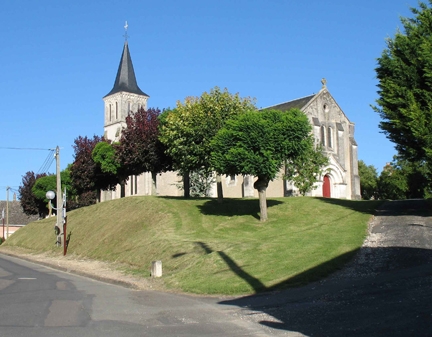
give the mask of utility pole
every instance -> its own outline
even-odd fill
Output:
[[[6,188],[7,192],[7,196],[6,211],[6,220],[7,226],[6,237],[9,238],[9,210],[8,212],[9,206],[8,208],[9,204],[9,192],[10,188],[8,185]]]
[[[3,234],[2,239],[3,237],[3,241],[5,241],[5,230],[4,226],[5,222],[5,214],[4,210],[5,211],[3,207],[2,214],[2,220]]]
[[[56,194],[57,222],[57,226],[59,229],[59,233],[57,237],[57,244],[63,246],[64,243],[62,239],[63,230],[62,209],[63,204],[62,197],[61,185],[60,164],[60,153],[59,146],[56,147],[56,152],[55,156],[56,160],[56,183],[57,187],[56,190]]]

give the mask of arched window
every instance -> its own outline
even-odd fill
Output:
[[[113,105],[109,104],[109,120],[111,123],[112,119],[112,106]]]
[[[322,146],[325,146],[325,126],[321,126],[321,142]]]
[[[128,111],[127,109],[128,116],[130,114],[131,110],[131,104],[132,103],[128,102]]]
[[[116,102],[116,121],[118,118],[118,102]]]
[[[328,127],[327,136],[327,146],[331,148],[332,146],[332,128],[330,127]]]

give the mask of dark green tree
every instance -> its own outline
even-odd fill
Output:
[[[359,160],[358,165],[358,169],[360,180],[360,184],[362,199],[366,200],[375,199],[378,197],[377,190],[378,177],[377,170],[373,165],[367,165],[363,160]]]
[[[401,157],[412,162],[423,162],[428,166],[432,166],[432,32],[432,0],[427,4],[420,1],[419,8],[411,8],[413,18],[402,18],[403,30],[397,31],[394,37],[387,39],[387,46],[378,59],[378,64],[376,71],[378,82],[378,94],[377,105],[373,107],[382,119],[380,126],[387,138],[396,144],[396,149]]]
[[[405,191],[404,196],[399,195],[399,199],[419,198],[426,198],[431,195],[428,170],[428,166],[423,162],[412,162],[397,156],[394,156],[393,161],[385,167],[384,171],[390,169],[396,172],[396,176],[402,176],[399,178],[405,182],[402,186],[407,185],[402,189]]]
[[[287,112],[282,112],[278,110],[268,110],[264,112],[250,111],[237,115],[227,121],[224,127],[220,129],[212,141],[211,164],[219,174],[236,175],[252,175],[258,177],[254,184],[254,188],[258,190],[260,207],[260,221],[267,221],[266,189],[270,181],[274,180],[286,161],[297,157],[313,147],[314,141],[311,135],[311,126],[305,114],[296,108]]]
[[[408,185],[407,178],[404,174],[400,168],[396,167],[389,162],[384,168],[379,177],[377,185],[377,193],[379,199],[384,199],[397,200],[406,199],[406,194],[408,190]]]

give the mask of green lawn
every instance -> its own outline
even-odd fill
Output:
[[[163,285],[168,289],[201,294],[245,294],[300,285],[319,279],[342,266],[360,247],[365,237],[368,221],[381,201],[355,201],[304,197],[268,199],[269,220],[264,223],[259,223],[259,207],[257,199],[226,199],[222,204],[213,199],[189,199],[162,197],[127,197],[68,212],[68,233],[72,232],[67,256],[115,262],[116,266],[136,275],[148,278],[152,260],[161,260],[163,264]],[[54,223],[56,218],[51,218],[29,224],[14,234],[4,245],[8,247],[21,247],[37,253],[44,252],[61,255],[63,249],[55,247]]]

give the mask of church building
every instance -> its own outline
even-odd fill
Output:
[[[358,173],[357,146],[354,137],[354,125],[347,117],[329,92],[323,78],[321,91],[315,94],[265,108],[286,111],[292,108],[299,108],[307,115],[313,128],[313,133],[317,142],[321,143],[329,159],[329,164],[325,173],[316,184],[316,188],[307,195],[349,199],[360,199],[360,183]],[[122,129],[126,126],[125,120],[130,111],[136,111],[142,107],[146,110],[149,96],[140,89],[137,83],[127,40],[124,46],[113,88],[103,99],[104,103],[104,137],[112,141],[119,141]],[[150,173],[144,173],[138,176],[130,176],[123,193],[119,187],[114,191],[102,191],[101,201],[116,199],[123,196],[142,195],[183,196],[183,191],[178,188],[180,177],[174,172],[167,172],[156,175],[156,181]],[[223,191],[224,197],[257,197],[258,193],[253,187],[254,177],[248,176],[226,176],[223,180]],[[289,182],[282,179],[283,171],[280,176],[269,184],[266,195],[272,197],[295,196],[299,194],[295,186]],[[216,197],[216,186],[210,192],[211,197]]]

